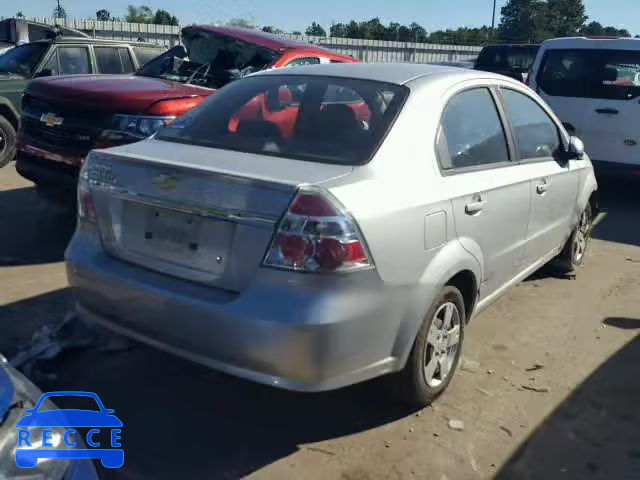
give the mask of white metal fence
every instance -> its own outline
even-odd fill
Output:
[[[481,48],[472,46],[414,43],[329,37],[301,36],[284,34],[283,37],[306,41],[329,48],[339,53],[349,55],[364,61],[373,62],[402,62],[419,63],[457,61],[473,61],[477,56]],[[166,46],[172,46],[179,42],[181,27],[164,25],[127,23],[123,22],[70,19],[59,19],[39,17],[29,19],[42,23],[52,25],[56,24],[80,30],[92,36],[100,38],[116,39],[133,41],[142,40]]]

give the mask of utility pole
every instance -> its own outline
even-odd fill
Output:
[[[492,20],[492,24],[490,36],[490,42],[493,43],[494,39],[495,24],[496,6],[496,0],[493,0],[493,7]]]

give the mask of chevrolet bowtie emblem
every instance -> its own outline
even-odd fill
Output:
[[[171,175],[165,174],[161,174],[156,176],[152,179],[152,184],[163,190],[171,190],[177,187],[179,182],[178,178]]]
[[[45,113],[40,116],[40,121],[49,127],[58,126],[62,124],[65,118],[57,116],[55,113]]]

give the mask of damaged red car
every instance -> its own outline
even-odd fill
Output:
[[[182,29],[182,43],[147,63],[135,75],[93,75],[39,79],[32,82],[25,91],[22,106],[22,120],[18,139],[16,168],[21,175],[36,184],[39,192],[48,198],[65,203],[74,202],[79,167],[89,150],[136,142],[150,136],[182,114],[197,105],[225,84],[260,70],[310,64],[357,62],[354,58],[338,54],[319,46],[258,31],[230,27],[193,26]],[[262,99],[259,109],[269,115],[268,99]]]

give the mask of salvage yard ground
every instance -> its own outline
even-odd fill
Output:
[[[387,402],[376,381],[331,393],[296,394],[240,381],[143,346],[117,351],[101,351],[95,348],[70,350],[53,360],[40,363],[31,378],[44,390],[86,390],[96,392],[124,423],[122,442],[126,457],[123,469],[104,471],[105,479],[236,478],[243,476],[259,479],[466,479],[497,478],[640,479],[640,228],[640,197],[637,186],[624,190],[609,184],[604,190],[604,207],[586,263],[574,280],[537,273],[476,318],[467,331],[463,365],[446,394],[431,407],[416,412]],[[64,246],[73,230],[74,219],[61,210],[38,199],[34,188],[9,166],[0,171],[0,352],[11,358],[40,325],[61,322],[70,307],[63,261]]]

